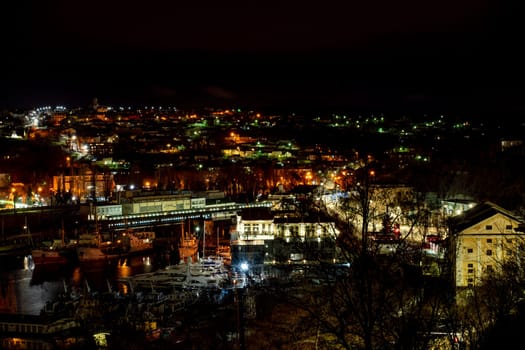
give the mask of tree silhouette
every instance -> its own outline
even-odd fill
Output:
[[[424,279],[419,266],[420,256],[418,250],[413,251],[407,237],[403,237],[394,251],[385,254],[370,234],[371,220],[375,219],[373,212],[389,206],[396,200],[377,189],[373,162],[368,157],[355,170],[356,178],[343,205],[329,212],[338,212],[338,216],[334,216],[341,233],[333,238],[337,245],[337,264],[327,264],[322,261],[298,270],[300,278],[292,280],[292,292],[278,295],[281,299],[289,305],[294,314],[289,321],[296,335],[291,341],[302,346],[314,343],[316,349],[419,349],[430,349],[436,341],[431,333],[442,320],[449,306],[445,287],[440,276]],[[425,217],[423,215],[414,215],[412,219]],[[416,227],[418,223],[414,222],[411,227]]]

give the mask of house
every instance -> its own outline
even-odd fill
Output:
[[[267,207],[244,208],[237,216],[236,231],[232,233],[231,249],[232,255],[232,266],[245,261],[253,265],[259,265],[267,261],[279,260],[298,261],[308,260],[314,257],[318,259],[322,251],[324,256],[334,257],[335,241],[339,233],[333,220],[318,212],[302,216],[292,211],[274,211]],[[296,251],[300,247],[301,252]]]
[[[525,234],[520,228],[523,224],[523,219],[491,202],[484,202],[451,219],[450,232],[450,251],[451,255],[453,280],[458,291],[467,287],[472,287],[479,283],[484,275],[498,269],[506,259],[514,259],[519,252],[520,241],[525,238]]]
[[[234,267],[246,263],[251,266],[264,264],[266,253],[266,247],[265,242],[273,239],[273,215],[268,207],[257,207],[253,208],[244,208],[237,217],[236,230],[231,233],[231,263]]]

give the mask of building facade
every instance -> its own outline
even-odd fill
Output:
[[[262,264],[266,262],[304,262],[321,258],[332,260],[335,256],[335,242],[340,233],[334,221],[321,215],[315,216],[300,216],[275,212],[267,207],[243,209],[237,216],[236,230],[232,235],[231,247],[232,251],[232,263],[246,261],[253,264]]]
[[[476,206],[460,215],[452,219],[450,242],[453,278],[457,290],[476,286],[486,274],[497,271],[507,259],[518,259],[518,254],[522,254],[521,249],[525,235],[520,228],[524,221],[512,213],[490,202],[485,202]]]

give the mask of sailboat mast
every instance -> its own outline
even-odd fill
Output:
[[[100,246],[101,242],[101,234],[99,229],[98,218],[98,214],[96,208],[96,202],[95,204],[94,211],[95,229],[95,233],[97,242],[97,246]]]
[[[25,216],[24,221],[24,234],[27,235],[28,241],[30,246],[33,246],[33,242],[31,234],[27,224],[27,216]]]
[[[61,224],[62,224],[61,227],[61,243],[63,247],[65,244],[65,231],[64,224],[64,220],[62,217]]]

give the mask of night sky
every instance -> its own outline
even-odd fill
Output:
[[[4,42],[0,106],[5,108],[63,104],[71,107],[88,105],[95,96],[103,104],[151,105],[156,104],[190,107],[207,105],[211,107],[278,108],[297,110],[336,110],[395,113],[451,113],[494,117],[523,115],[525,111],[523,79],[525,75],[521,15],[517,4],[506,1],[445,0],[439,1],[325,1],[321,2],[277,1],[206,1],[189,2],[159,1],[62,1],[40,2],[20,1],[3,10],[2,33]]]

